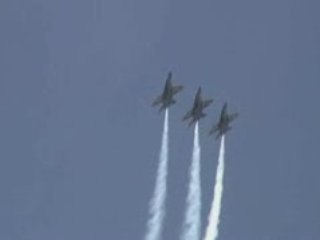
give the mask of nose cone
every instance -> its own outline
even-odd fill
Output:
[[[226,110],[228,105],[226,101],[223,106],[224,110],[225,108]]]
[[[197,96],[200,96],[201,94],[202,89],[203,88],[199,87],[197,92]]]
[[[172,72],[170,71],[167,76],[165,86],[166,89],[170,87],[171,87]]]

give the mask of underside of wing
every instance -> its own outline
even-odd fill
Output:
[[[162,96],[157,97],[154,101],[153,100],[152,106],[156,106],[160,104],[161,102],[162,104]]]
[[[213,99],[211,99],[203,101],[203,107],[205,108],[209,106],[213,101]]]
[[[191,109],[188,113],[187,111],[187,115],[186,113],[184,117],[183,116],[183,121],[184,121],[192,117],[192,111]]]
[[[217,124],[215,125],[210,129],[209,134],[210,135],[214,134],[215,133],[219,130],[219,126]]]
[[[234,113],[229,115],[229,120],[230,122],[237,118],[239,115],[238,113]]]
[[[174,86],[172,89],[172,91],[173,95],[177,94],[179,92],[183,89],[183,86]]]

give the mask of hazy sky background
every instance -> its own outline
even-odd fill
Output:
[[[223,102],[228,100],[231,110],[240,112],[240,116],[226,140],[226,168],[220,240],[320,240],[320,163],[319,132],[320,115],[319,98],[320,82],[320,2],[316,0],[200,0],[196,1],[186,0],[0,0],[0,240],[78,240],[99,239],[117,240],[142,239],[146,228],[148,205],[153,189],[160,145],[163,117],[150,107],[152,100],[161,93],[167,72],[172,69],[174,82],[185,85],[185,91],[178,96],[178,103],[170,109],[170,146],[168,211],[164,231],[164,240],[176,240],[180,233],[187,190],[188,170],[190,162],[193,130],[181,122],[182,115],[190,108],[196,88],[201,84],[204,97],[214,97],[217,101],[207,110],[208,116],[201,123],[203,207],[203,232],[205,226],[212,196],[219,142],[207,137],[207,131],[216,120]]]

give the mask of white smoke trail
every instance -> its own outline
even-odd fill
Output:
[[[212,204],[208,220],[208,224],[204,240],[216,240],[218,236],[218,228],[220,219],[221,205],[222,198],[223,192],[223,183],[224,169],[225,147],[225,140],[224,136],[222,136],[221,141],[217,171],[216,176],[216,181],[214,189],[214,195]]]
[[[145,240],[160,240],[163,226],[163,222],[165,215],[165,205],[167,186],[168,159],[168,144],[169,146],[168,138],[169,128],[168,124],[169,114],[168,109],[166,109],[165,114],[164,125],[162,138],[161,149],[159,159],[159,163],[156,180],[154,192],[153,196],[150,202],[150,206],[149,211],[150,217],[147,224],[147,230]]]
[[[182,230],[181,240],[200,240],[201,218],[201,196],[200,173],[200,154],[199,131],[199,126],[197,121],[195,126],[194,137],[194,144],[193,149],[192,160],[190,170],[190,182],[188,191],[186,212]]]

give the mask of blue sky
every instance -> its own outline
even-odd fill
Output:
[[[211,201],[219,144],[207,136],[207,131],[216,120],[224,100],[229,102],[231,110],[241,113],[226,141],[226,168],[221,227],[219,239],[274,240],[314,240],[320,237],[319,143],[320,131],[319,85],[320,69],[320,31],[319,2],[315,0],[296,1],[282,0],[259,1],[169,0],[158,1],[100,0],[89,1],[81,0],[1,0],[0,5],[0,190],[0,238],[13,240],[26,239],[34,240],[93,239],[142,239],[144,234],[149,200],[152,194],[160,144],[163,116],[149,106],[161,91],[167,71],[172,70],[174,82],[185,85],[185,91],[179,95],[177,104],[170,109],[170,146],[168,211],[164,231],[164,240],[177,239],[181,229],[192,144],[192,131],[181,122],[182,115],[188,110],[197,87],[202,86],[204,96],[215,98],[215,102],[207,111],[209,116],[200,123],[202,155],[203,225],[205,224]]]

